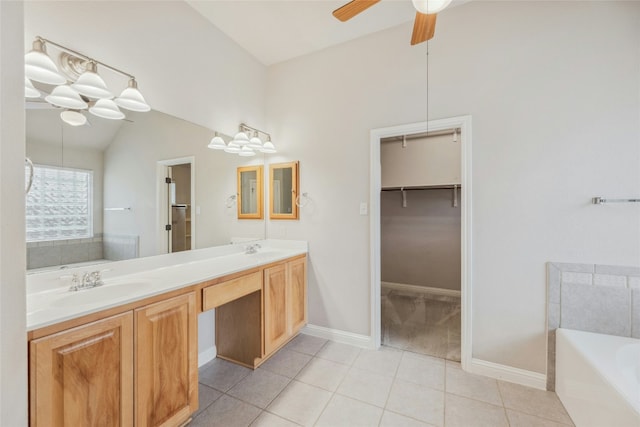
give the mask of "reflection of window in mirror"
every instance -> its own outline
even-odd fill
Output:
[[[298,208],[296,200],[298,194],[299,180],[299,161],[284,163],[270,165],[269,189],[270,199],[270,219],[298,219]]]
[[[262,173],[262,166],[249,166],[247,167],[239,167],[237,170],[238,194],[238,219],[263,219]]]
[[[93,210],[92,206],[93,180],[93,172],[89,170],[56,167],[36,164],[33,170],[33,181],[31,189],[26,198],[26,242],[44,242],[58,240],[89,238],[93,238]]]

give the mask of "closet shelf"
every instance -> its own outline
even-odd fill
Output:
[[[449,184],[445,185],[435,185],[415,186],[393,187],[385,187],[381,188],[381,191],[402,191],[421,190],[425,190],[448,189],[452,189],[456,188],[459,189],[463,187],[459,184]]]

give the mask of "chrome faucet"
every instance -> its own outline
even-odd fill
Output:
[[[245,254],[253,254],[257,253],[257,249],[262,247],[261,246],[259,243],[255,243],[255,244],[248,245],[246,248]]]
[[[78,291],[92,288],[104,285],[104,283],[101,276],[103,271],[107,270],[99,270],[97,271],[87,272],[83,273],[82,278],[79,278],[78,274],[73,274],[71,281],[72,281],[72,285],[70,286],[69,291]]]

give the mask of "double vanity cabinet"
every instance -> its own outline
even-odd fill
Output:
[[[30,426],[180,426],[187,422],[198,407],[198,371],[197,314],[215,308],[217,356],[253,368],[257,367],[299,332],[307,318],[306,293],[306,253],[191,285],[29,331]]]

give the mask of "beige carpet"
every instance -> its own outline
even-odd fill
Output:
[[[461,311],[460,298],[421,292],[414,292],[406,290],[391,290],[383,287],[381,298],[382,306],[382,344],[391,347],[460,362],[461,322]]]

